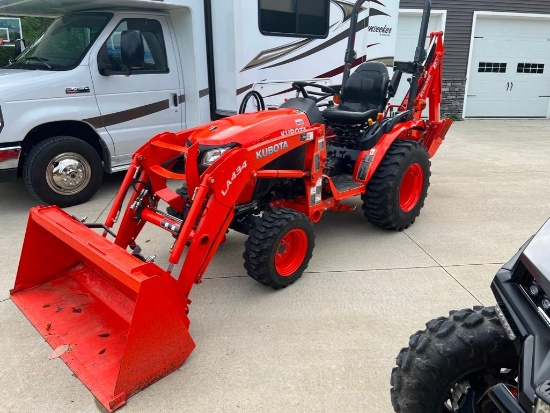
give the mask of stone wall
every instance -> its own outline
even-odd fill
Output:
[[[445,79],[442,83],[442,92],[441,113],[442,117],[455,117],[462,118],[463,112],[465,93],[465,89],[466,79]]]

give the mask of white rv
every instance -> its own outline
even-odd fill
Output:
[[[84,2],[71,0],[20,0],[16,2],[0,2],[0,15],[59,16],[46,32],[30,45],[8,66],[0,70],[0,183],[21,176],[30,193],[47,203],[67,206],[86,202],[100,186],[103,174],[126,169],[135,150],[151,137],[162,131],[175,131],[199,125],[218,117],[236,113],[246,92],[256,90],[263,96],[268,107],[277,107],[292,93],[290,85],[293,80],[313,80],[323,83],[340,83],[353,0],[92,0]],[[380,60],[391,66],[394,57],[399,0],[381,0],[367,2],[360,16],[356,39],[357,63],[367,60]],[[125,58],[137,51],[128,51],[133,45],[124,40],[130,31],[141,38],[141,61],[129,66]]]

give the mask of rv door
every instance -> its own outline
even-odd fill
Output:
[[[101,117],[96,123],[106,128],[113,140],[116,152],[111,165],[115,169],[128,164],[134,151],[156,134],[165,131],[178,131],[185,127],[185,105],[183,97],[183,80],[180,75],[169,25],[165,15],[118,15],[111,23],[106,40],[98,44],[96,52],[92,56],[91,68]],[[141,42],[137,41],[135,36],[141,36]],[[128,63],[128,58],[138,63]],[[135,48],[131,52],[126,48]]]

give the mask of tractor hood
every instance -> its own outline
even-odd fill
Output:
[[[201,145],[215,147],[221,147],[234,144],[244,147],[248,147],[268,139],[297,133],[309,127],[310,123],[305,113],[289,108],[283,108],[239,115],[212,122],[196,129],[189,137],[190,144],[197,143]]]

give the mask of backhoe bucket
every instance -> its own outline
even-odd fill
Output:
[[[54,350],[52,357],[60,357],[110,412],[123,405],[128,397],[180,367],[193,350],[195,345],[188,331],[189,321],[186,313],[187,299],[179,296],[174,277],[153,263],[145,263],[71,217],[57,207],[39,207],[31,209],[15,286],[11,292],[13,301],[51,346]]]

